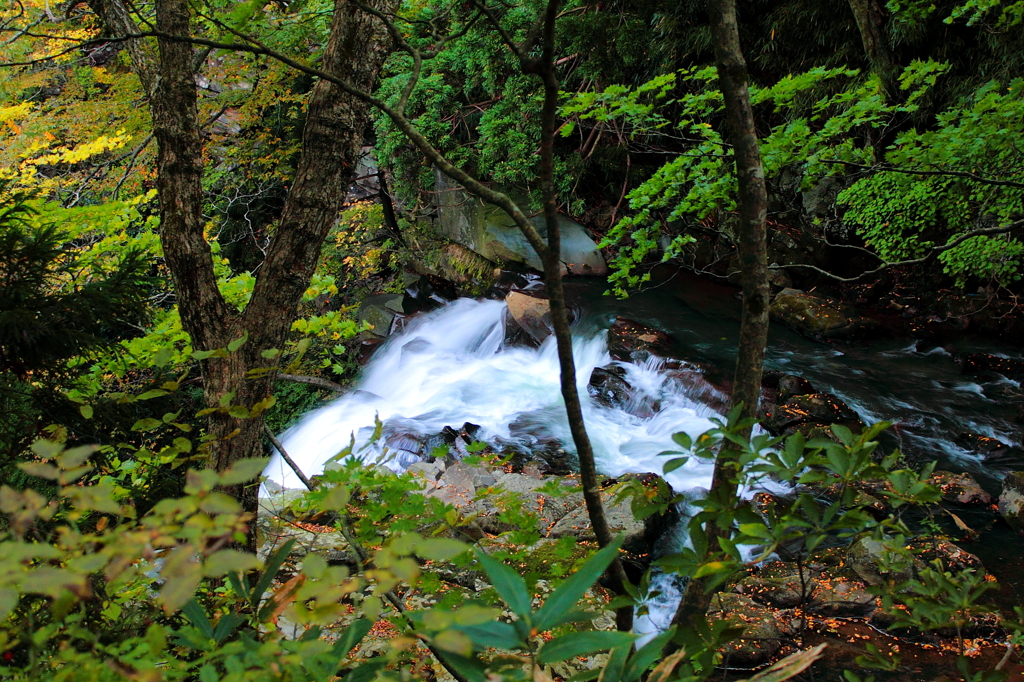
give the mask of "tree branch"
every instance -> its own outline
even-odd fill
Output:
[[[889,172],[913,175],[959,177],[967,179],[983,184],[1008,187],[1024,188],[1024,182],[1020,182],[1005,180],[996,180],[965,171],[945,170],[930,170],[901,168],[893,166],[866,165],[837,159],[820,159],[821,163],[841,165],[874,172]]]
[[[809,264],[770,265],[768,269],[779,270],[794,268],[802,268],[811,270],[837,281],[845,283],[854,283],[892,267],[898,267],[920,265],[929,262],[942,253],[958,246],[969,239],[975,237],[1002,234],[1024,228],[1024,218],[1009,224],[997,227],[987,228],[982,228],[964,233],[943,245],[931,247],[925,255],[918,258],[899,261],[885,261],[878,267],[861,273],[853,277],[842,277]],[[882,259],[876,254],[872,254],[877,258]]]
[[[307,384],[335,392],[342,393],[347,389],[338,384],[322,378],[312,376],[277,373],[274,378],[281,380]]]

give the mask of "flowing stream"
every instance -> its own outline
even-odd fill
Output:
[[[458,429],[466,422],[480,426],[475,438],[502,446],[529,448],[556,439],[570,452],[572,445],[559,391],[558,366],[553,337],[536,349],[504,345],[506,308],[503,301],[461,299],[413,320],[376,352],[353,391],[312,412],[281,436],[282,444],[308,475],[313,475],[352,441],[365,460],[391,453],[386,465],[399,470],[429,453],[429,438],[448,426]],[[722,405],[724,396],[709,383],[680,382],[655,358],[643,363],[620,363],[633,390],[627,403],[611,407],[588,396],[587,385],[593,369],[611,364],[605,332],[617,315],[669,331],[677,356],[717,367],[719,384],[730,375],[738,337],[739,306],[733,289],[677,273],[648,291],[622,302],[602,294],[605,287],[599,280],[575,280],[568,285],[569,302],[583,312],[573,331],[577,381],[600,472],[613,477],[628,472],[662,472],[663,451],[676,449],[671,435],[682,430],[694,437],[711,427],[712,405]],[[785,329],[773,328],[765,367],[806,377],[819,391],[833,393],[848,403],[867,423],[884,419],[895,423],[886,446],[898,446],[914,461],[938,460],[941,468],[971,472],[989,492],[998,495],[1002,471],[955,443],[959,433],[972,431],[1019,447],[1021,430],[1013,421],[1013,399],[1020,395],[1020,385],[999,377],[980,378],[962,375],[952,356],[960,352],[985,352],[1020,358],[1019,349],[976,339],[939,348],[905,338],[833,347],[807,340]],[[1003,582],[1008,600],[1024,595],[1021,539],[981,517],[983,540],[966,548],[978,554]],[[675,490],[697,492],[710,484],[711,464],[695,458],[665,477]],[[663,593],[640,629],[649,632],[670,615],[676,595],[670,581],[660,580]],[[265,471],[269,479],[286,487],[300,487],[299,481],[278,456]],[[376,418],[382,423],[382,437],[373,440]]]

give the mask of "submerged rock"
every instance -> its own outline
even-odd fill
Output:
[[[848,306],[837,304],[822,298],[794,289],[784,289],[775,296],[771,304],[770,311],[771,318],[801,334],[820,341],[826,341],[834,339],[849,339],[859,337],[867,331],[878,327],[877,323],[860,316]]]
[[[608,351],[614,359],[627,362],[636,359],[637,354],[645,353],[663,356],[668,355],[670,344],[669,334],[629,319],[618,317],[608,333]]]
[[[841,424],[858,433],[864,428],[864,424],[857,413],[844,402],[832,394],[822,393],[812,393],[791,396],[783,404],[765,408],[763,426],[774,435],[788,435],[798,431],[808,436],[817,429],[823,429],[833,424]]]
[[[968,354],[959,360],[963,371],[970,374],[984,372],[991,372],[999,374],[1016,381],[1024,380],[1024,361],[987,354]]]

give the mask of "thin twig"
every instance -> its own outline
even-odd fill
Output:
[[[338,384],[322,378],[312,376],[277,373],[276,379],[312,385],[317,387],[335,392],[342,393],[346,391],[344,387]]]
[[[290,456],[284,448],[282,443],[276,437],[270,428],[264,423],[264,431],[270,441],[285,461],[292,469],[293,471],[308,490],[313,490],[314,487],[311,481],[304,473],[294,460]]]
[[[996,180],[965,171],[945,170],[933,170],[913,169],[884,165],[867,165],[836,159],[821,159],[820,162],[828,164],[837,164],[874,172],[889,172],[914,175],[955,177],[965,178],[979,183],[997,186],[1024,188],[1024,182],[1020,182],[1005,180]]]

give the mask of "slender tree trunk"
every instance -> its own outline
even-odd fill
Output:
[[[720,86],[724,99],[729,135],[733,145],[738,185],[739,224],[737,233],[741,270],[743,308],[731,407],[742,404],[741,418],[752,418],[757,414],[768,327],[769,292],[765,225],[767,197],[752,108],[750,104],[746,64],[740,47],[735,0],[709,0],[708,4]],[[727,505],[737,497],[736,451],[726,444],[717,456],[709,497]],[[673,622],[682,627],[690,627],[705,614],[710,603],[704,579],[692,579],[686,589]],[[717,539],[731,531],[709,521],[707,527],[709,554],[719,550]]]
[[[276,367],[277,359],[263,359],[261,351],[283,347],[329,230],[334,225],[352,177],[369,118],[369,106],[328,80],[321,80],[314,89],[309,103],[300,161],[279,222],[247,308],[240,313],[225,302],[218,289],[210,248],[203,234],[202,154],[192,47],[188,42],[159,38],[158,75],[151,96],[151,109],[158,148],[158,185],[161,213],[161,242],[174,285],[181,321],[197,350],[219,349],[247,334],[247,341],[227,358],[207,358],[201,363],[206,406],[216,409],[227,394],[229,403],[250,409],[270,396],[274,372],[251,378],[251,370]],[[333,75],[343,74],[356,86],[370,91],[388,51],[389,38],[378,21],[343,0],[336,0],[333,21],[323,59],[323,71]],[[263,415],[239,419],[220,409],[209,416],[206,449],[211,467],[221,472],[240,459],[263,455]],[[156,0],[157,30],[165,35],[191,36],[188,0]],[[96,0],[101,18],[114,17],[107,30],[123,34],[131,32],[130,17],[119,0]],[[256,480],[225,491],[240,499],[246,512],[257,511]],[[131,53],[140,74],[152,72],[142,50]],[[391,11],[398,0],[373,0],[378,9]],[[249,548],[255,549],[252,533]]]
[[[571,433],[580,463],[580,472],[588,515],[599,545],[603,547],[611,543],[613,539],[604,511],[593,449],[585,424],[577,385],[569,317],[565,300],[560,253],[560,231],[557,210],[557,196],[554,180],[554,143],[559,87],[554,61],[555,29],[558,1],[550,0],[547,5],[543,38],[543,53],[539,61],[523,69],[538,74],[544,85],[540,155],[540,176],[547,241],[546,251],[541,254],[560,366],[560,385]],[[616,558],[609,570],[613,590],[620,595],[627,594],[624,586],[628,580],[621,562]],[[616,610],[617,629],[628,632],[632,627],[632,606]]]

